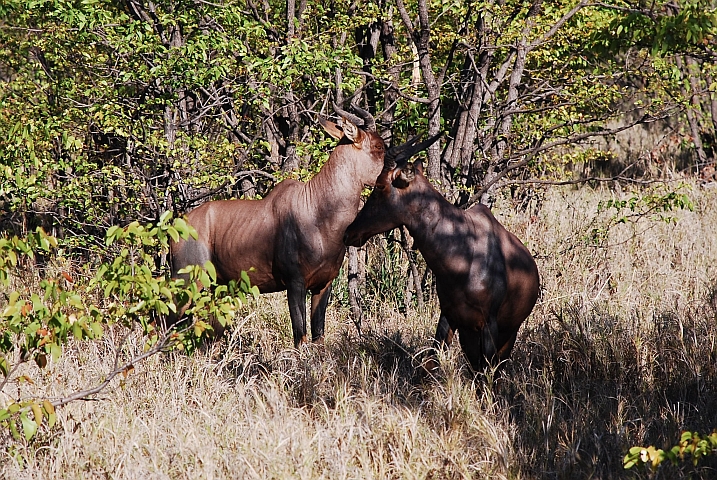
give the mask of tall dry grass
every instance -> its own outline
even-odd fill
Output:
[[[676,441],[682,428],[710,432],[717,424],[717,387],[715,383],[715,340],[717,313],[717,191],[692,188],[695,211],[676,211],[677,225],[646,221],[612,227],[606,236],[595,235],[609,222],[609,213],[596,214],[598,201],[616,194],[608,190],[554,188],[525,211],[515,211],[507,199],[495,209],[498,218],[527,244],[537,257],[543,288],[541,299],[521,331],[513,355],[500,374],[470,375],[457,345],[441,356],[442,371],[435,381],[422,381],[415,368],[433,333],[438,309],[433,301],[423,313],[409,306],[404,313],[381,297],[366,295],[364,335],[359,337],[343,302],[334,300],[328,312],[326,345],[293,350],[285,295],[263,295],[223,340],[190,357],[178,354],[152,358],[92,401],[77,402],[59,411],[59,427],[25,444],[1,436],[0,477],[7,478],[510,478],[715,478],[715,462],[709,459],[701,468],[664,466],[656,473],[622,469],[622,457],[631,445],[651,443],[663,447]],[[110,330],[102,343],[76,346],[42,372],[31,372],[37,385],[15,384],[3,393],[15,397],[37,392],[55,397],[96,382],[112,365],[119,332]],[[141,350],[140,340],[131,337],[124,347],[125,357]]]

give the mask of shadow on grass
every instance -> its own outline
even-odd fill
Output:
[[[664,464],[655,472],[640,466],[627,471],[622,468],[623,457],[631,446],[652,446],[668,449],[678,442],[682,431],[687,430],[709,433],[717,426],[717,385],[712,354],[703,344],[714,339],[717,328],[714,319],[694,311],[666,312],[651,319],[621,320],[600,308],[587,309],[577,304],[556,312],[543,324],[521,335],[527,341],[517,348],[506,371],[509,387],[504,400],[511,405],[512,424],[516,427],[515,448],[524,474],[531,478],[559,479],[578,478],[717,478],[717,461],[712,457],[704,458],[696,468],[688,461],[678,467]]]
[[[613,313],[607,307],[570,304],[548,314],[543,322],[522,331],[512,357],[493,384],[470,374],[456,344],[439,377],[428,383],[419,371],[420,360],[431,343],[426,331],[398,330],[383,332],[369,331],[359,338],[351,329],[344,330],[325,345],[276,350],[277,340],[267,340],[260,331],[232,331],[225,340],[215,367],[236,382],[261,382],[265,379],[278,379],[294,407],[311,410],[336,409],[340,393],[377,399],[407,408],[424,417],[434,430],[451,431],[484,416],[511,430],[510,468],[518,477],[546,479],[591,478],[717,478],[717,460],[708,456],[695,468],[688,461],[678,467],[664,464],[654,473],[642,467],[623,470],[623,457],[633,445],[669,448],[677,443],[683,430],[710,433],[717,425],[717,367],[715,363],[716,314],[707,301],[691,309],[665,311],[646,319],[636,312],[627,319]]]

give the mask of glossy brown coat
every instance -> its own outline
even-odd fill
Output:
[[[421,163],[385,168],[365,206],[347,230],[344,240],[347,245],[361,246],[369,237],[404,224],[414,239],[414,245],[422,254],[435,276],[441,314],[435,337],[437,344],[443,346],[451,343],[454,331],[458,331],[461,348],[475,370],[484,367],[486,358],[492,365],[509,357],[521,324],[533,309],[539,294],[539,279],[537,267],[528,249],[498,222],[486,206],[477,205],[468,210],[459,209],[446,200],[425,178]]]
[[[189,265],[203,265],[210,260],[214,263],[220,283],[240,278],[241,271],[247,271],[251,282],[263,293],[287,290],[295,347],[306,340],[306,293],[311,291],[311,332],[314,341],[321,341],[324,333],[325,312],[333,279],[338,275],[346,250],[342,240],[345,229],[353,220],[358,212],[361,193],[365,185],[373,185],[383,166],[385,143],[375,132],[366,132],[345,119],[343,129],[330,122],[322,122],[325,130],[340,141],[319,173],[306,183],[288,179],[280,183],[262,200],[232,200],[208,202],[187,214],[188,221],[197,231],[199,239],[175,242],[171,247],[173,277],[182,277],[176,272]]]

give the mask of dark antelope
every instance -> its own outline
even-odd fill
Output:
[[[474,370],[482,369],[487,359],[492,365],[509,357],[520,326],[534,308],[539,292],[539,279],[537,267],[528,249],[498,222],[486,206],[477,205],[468,210],[462,210],[454,206],[432,187],[423,174],[423,167],[419,160],[412,165],[398,164],[387,156],[387,164],[376,182],[374,190],[356,219],[347,229],[344,240],[347,245],[360,246],[374,235],[405,224],[413,238],[416,246],[435,275],[441,314],[435,337],[436,346],[446,347],[452,343],[454,331],[458,331],[461,347]]]
[[[208,202],[190,212],[186,218],[199,234],[197,240],[180,241],[171,245],[173,277],[182,277],[176,272],[189,265],[203,265],[208,261],[213,261],[220,283],[239,278],[242,271],[247,271],[251,282],[263,293],[287,290],[287,294],[295,347],[306,341],[306,294],[311,291],[311,333],[313,342],[323,341],[325,314],[333,279],[338,275],[346,250],[342,240],[345,229],[356,217],[364,185],[373,185],[384,165],[385,143],[375,131],[375,122],[369,113],[355,107],[362,119],[336,108],[343,117],[343,127],[322,119],[323,128],[339,142],[320,172],[306,183],[288,179],[281,182],[262,200],[229,200]],[[399,153],[408,150],[413,145],[405,145],[391,150]],[[170,318],[169,324],[176,322],[177,318]],[[363,122],[364,129],[356,127]]]

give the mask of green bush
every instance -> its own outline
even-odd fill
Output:
[[[717,453],[717,430],[708,435],[702,436],[697,432],[686,431],[682,433],[681,438],[679,443],[668,450],[657,449],[653,446],[644,447],[636,446],[630,448],[629,452],[625,457],[623,461],[625,469],[629,469],[637,465],[646,465],[653,470],[656,470],[665,460],[669,460],[675,466],[684,461],[691,461],[694,466],[697,466],[700,460],[704,457]]]
[[[23,259],[34,261],[37,252],[52,256],[60,264],[65,263],[56,239],[39,228],[26,238],[13,237],[0,238],[0,283],[9,289],[5,294],[6,303],[0,310],[0,390],[11,380],[33,382],[27,375],[14,376],[22,363],[33,361],[43,369],[50,359],[57,360],[70,340],[97,341],[108,326],[118,325],[129,332],[140,326],[145,339],[145,353],[122,365],[116,364],[99,385],[59,399],[29,399],[16,401],[0,410],[0,426],[9,428],[14,437],[20,437],[19,425],[25,438],[30,441],[45,418],[50,429],[55,423],[55,407],[98,393],[116,376],[133,368],[133,364],[159,352],[172,349],[191,350],[204,335],[212,330],[212,320],[224,327],[231,323],[237,309],[247,302],[247,294],[259,295],[258,289],[251,286],[245,272],[240,281],[217,286],[215,269],[210,261],[202,267],[190,266],[180,272],[189,274],[189,281],[170,278],[155,260],[167,252],[170,238],[177,241],[197,234],[181,217],[171,221],[171,213],[165,212],[157,224],[144,226],[135,221],[123,228],[115,226],[106,231],[106,246],[116,253],[114,257],[100,264],[93,276],[86,280],[62,269],[57,276],[47,275],[35,266],[22,267]],[[165,332],[161,325],[170,312],[185,315],[189,320]],[[28,285],[28,273],[32,278],[28,288],[13,290],[14,283],[21,277]]]

